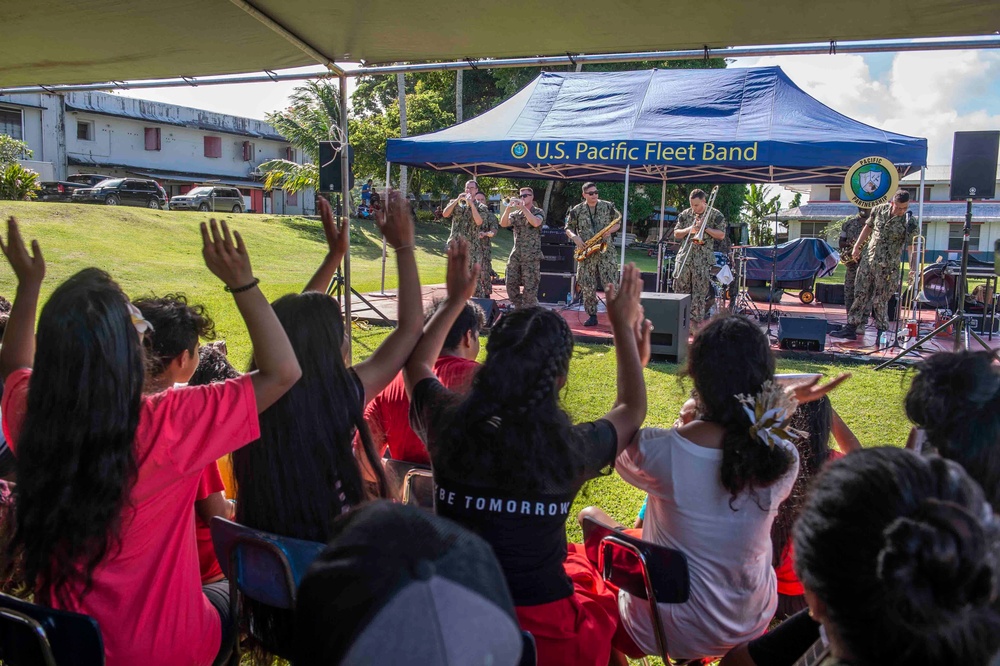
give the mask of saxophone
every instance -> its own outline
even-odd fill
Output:
[[[578,248],[574,251],[574,255],[577,261],[582,262],[593,255],[607,251],[608,243],[603,240],[603,236],[622,220],[620,214],[605,227],[585,242],[584,247]]]

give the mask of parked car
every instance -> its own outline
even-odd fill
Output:
[[[144,179],[119,178],[105,180],[90,188],[77,189],[72,195],[72,201],[82,203],[103,203],[107,205],[118,205],[141,206],[156,209],[166,208],[168,200],[165,190],[155,181]]]
[[[39,184],[41,189],[38,195],[38,201],[59,201],[68,202],[72,200],[72,193],[78,189],[91,188],[104,180],[108,180],[110,176],[95,174],[71,174],[63,181],[44,181]]]
[[[205,212],[210,211],[241,213],[245,210],[244,198],[238,189],[232,187],[214,186],[199,186],[184,194],[174,196],[170,201],[170,210],[197,210]]]

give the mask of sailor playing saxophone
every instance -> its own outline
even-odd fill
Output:
[[[597,187],[593,182],[586,182],[582,188],[584,202],[570,209],[567,219],[566,234],[576,244],[578,251],[583,249],[594,236],[603,231],[603,242],[609,244],[612,236],[621,227],[620,223],[612,224],[614,220],[621,218],[621,214],[611,202],[599,200]],[[577,286],[581,290],[585,309],[589,316],[584,326],[597,326],[597,305],[596,288],[610,283],[618,284],[618,269],[614,251],[597,251],[577,263]]]
[[[674,293],[688,293],[691,297],[691,321],[700,323],[705,320],[711,275],[711,268],[714,263],[713,242],[700,243],[689,242],[676,258],[677,265],[683,264],[683,268],[676,277],[673,287]],[[715,208],[709,209],[706,193],[700,189],[694,189],[689,196],[690,207],[679,214],[674,234],[675,239],[682,239],[686,236],[696,237],[702,225],[704,214],[709,216],[704,228],[704,236],[716,240],[722,240],[725,235],[726,224],[724,216]]]

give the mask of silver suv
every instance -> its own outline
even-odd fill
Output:
[[[169,202],[169,209],[174,210],[197,210],[205,212],[223,212],[242,213],[245,209],[244,199],[238,189],[232,187],[212,186],[199,186],[182,195],[173,196]]]

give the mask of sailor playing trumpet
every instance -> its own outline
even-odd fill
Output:
[[[578,250],[582,250],[593,236],[603,230],[604,242],[609,243],[613,234],[620,229],[620,224],[610,225],[613,220],[621,218],[621,214],[611,202],[599,200],[597,186],[592,182],[586,182],[582,188],[584,201],[571,209],[567,215],[566,234],[576,245]],[[597,305],[596,288],[611,283],[618,285],[617,266],[614,252],[605,251],[595,253],[577,263],[577,286],[581,290],[585,309],[589,316],[584,326],[597,326]]]
[[[721,240],[725,237],[726,221],[721,212],[709,206],[706,193],[700,189],[695,189],[690,193],[689,200],[690,207],[679,214],[674,233],[675,239],[682,239],[690,235],[691,241],[684,244],[676,258],[677,266],[683,266],[674,281],[673,289],[674,293],[688,293],[691,297],[691,321],[701,323],[706,319],[706,311],[711,275],[711,268],[714,263],[713,240]]]

